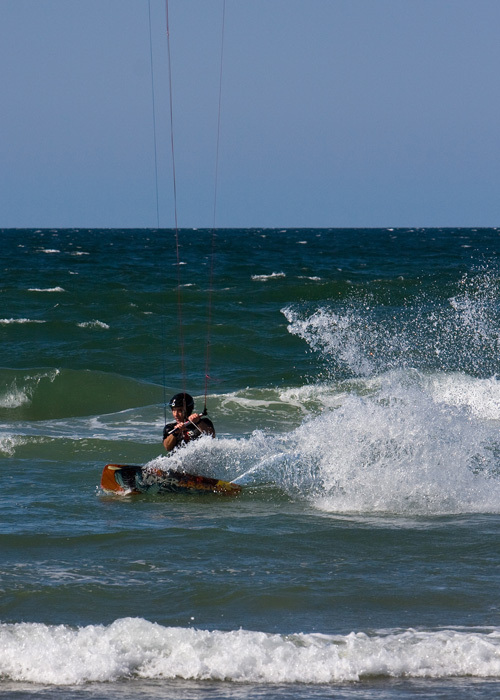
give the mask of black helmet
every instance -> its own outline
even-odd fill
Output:
[[[177,393],[170,399],[169,405],[171,409],[177,408],[181,408],[185,410],[186,414],[189,415],[193,412],[194,408],[194,400],[190,394],[184,393]]]

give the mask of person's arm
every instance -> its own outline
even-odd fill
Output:
[[[173,450],[178,444],[181,439],[182,435],[180,430],[181,424],[170,423],[166,425],[164,429],[163,440],[163,444],[165,449],[169,452]]]
[[[164,439],[163,444],[165,449],[169,452],[173,450],[177,446],[178,442],[178,438],[179,437],[174,434],[168,436]]]

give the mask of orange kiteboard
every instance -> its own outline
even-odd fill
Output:
[[[152,494],[171,493],[197,493],[210,492],[223,495],[237,496],[241,491],[242,487],[234,483],[203,476],[167,469],[162,469],[132,465],[106,464],[103,470],[100,485],[103,491],[121,494],[131,494],[148,493]]]

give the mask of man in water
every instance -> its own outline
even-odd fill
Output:
[[[188,393],[178,393],[172,397],[169,403],[173,415],[174,421],[165,425],[163,433],[163,442],[165,449],[169,452],[180,446],[205,434],[215,438],[215,430],[212,421],[201,414],[194,413],[194,400]]]

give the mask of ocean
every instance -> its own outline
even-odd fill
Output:
[[[500,229],[392,229],[180,230],[177,238],[172,230],[79,230],[2,230],[0,437],[0,694],[13,699],[254,699],[497,698],[500,693]],[[102,467],[109,462],[174,467],[243,484],[242,495],[108,495],[98,489]],[[218,438],[203,438],[167,457],[161,444],[166,402],[176,391],[189,390],[202,410],[208,374],[207,408]]]

